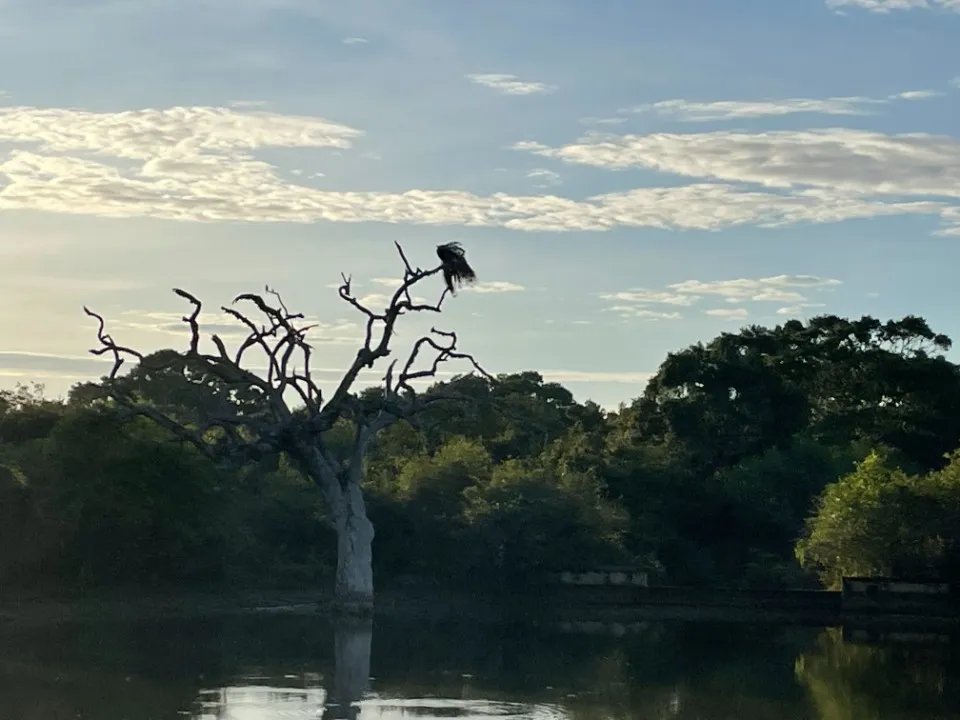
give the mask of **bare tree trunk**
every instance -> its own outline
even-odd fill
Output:
[[[337,567],[335,585],[335,602],[339,609],[349,614],[366,614],[372,611],[374,600],[372,557],[372,545],[374,537],[374,528],[367,516],[363,494],[360,485],[350,481],[344,490],[336,519],[338,546]]]
[[[373,526],[367,516],[361,484],[363,476],[362,455],[366,448],[367,436],[362,434],[354,449],[354,462],[347,470],[346,483],[341,483],[342,472],[335,464],[335,460],[316,447],[296,455],[302,470],[311,477],[322,492],[333,518],[337,537],[337,565],[334,588],[333,611],[352,616],[363,616],[372,613],[374,598],[372,560]]]

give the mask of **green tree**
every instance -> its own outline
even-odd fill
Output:
[[[888,451],[877,451],[872,453],[852,472],[826,488],[817,502],[814,514],[809,518],[804,535],[797,543],[796,555],[803,566],[817,571],[826,586],[838,587],[843,576],[876,574],[927,577],[941,575],[954,564],[957,550],[955,530],[960,526],[960,482],[960,455],[954,454],[944,470],[918,475],[909,474],[899,467],[893,454]]]
[[[866,316],[854,321],[832,316],[818,316],[804,323],[794,320],[773,328],[753,326],[668,355],[637,404],[638,431],[645,437],[679,444],[697,467],[707,473],[736,464],[739,460],[785,443],[802,430],[833,445],[859,438],[901,449],[910,459],[930,468],[942,465],[942,456],[960,444],[960,416],[951,410],[960,402],[960,370],[941,355],[952,346],[949,337],[934,333],[923,319],[911,316],[885,322]]]
[[[209,521],[218,489],[218,479],[211,466],[197,452],[173,442],[159,429],[144,421],[129,423],[110,410],[71,408],[46,437],[34,441],[18,453],[19,464],[49,555],[41,560],[55,567],[61,579],[88,585],[127,582],[155,583],[159,581],[215,575],[217,569],[208,563],[211,548],[217,545],[215,525]]]
[[[556,383],[546,383],[538,372],[522,372],[514,374],[500,374],[496,379],[468,376],[434,386],[425,394],[455,392],[469,401],[459,405],[446,404],[434,406],[417,417],[417,427],[423,437],[423,447],[430,453],[453,437],[468,437],[479,440],[490,452],[494,462],[512,458],[523,458],[537,455],[576,423],[593,428],[604,424],[603,411],[594,403],[578,404],[567,389]]]
[[[627,519],[618,508],[604,500],[599,486],[591,476],[572,473],[557,478],[549,469],[519,460],[509,460],[497,465],[489,484],[472,486],[464,490],[464,520],[481,542],[483,570],[498,575],[511,585],[522,585],[541,578],[543,572],[590,566],[623,558],[621,542]]]

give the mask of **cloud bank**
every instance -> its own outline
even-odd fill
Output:
[[[718,131],[698,133],[658,133],[646,135],[589,133],[576,142],[553,148],[534,142],[518,142],[514,148],[569,163],[614,170],[641,168],[694,178],[748,184],[785,191],[780,203],[771,202],[765,207],[780,216],[763,219],[760,223],[772,225],[798,219],[783,207],[785,203],[807,201],[808,219],[824,221],[859,216],[912,213],[953,216],[960,193],[960,141],[953,137],[918,133],[891,135],[865,130],[831,128],[825,129],[772,131],[753,133]],[[960,234],[960,226],[943,228],[942,234]],[[904,200],[916,196],[929,196],[951,200]],[[753,194],[745,190],[734,202],[746,201]],[[762,198],[752,197],[754,205]]]
[[[809,295],[842,285],[841,280],[808,275],[783,275],[714,281],[688,280],[670,284],[661,290],[640,288],[601,294],[599,298],[616,303],[605,309],[622,317],[650,320],[673,320],[682,318],[682,312],[650,306],[672,306],[676,308],[689,308],[710,297],[741,306],[747,303],[791,303],[788,307],[778,308],[777,315],[803,315],[807,308],[822,306],[822,303],[811,302]],[[720,307],[703,310],[706,315],[725,318],[746,318],[750,312],[747,307],[726,308]]]
[[[777,188],[808,186],[833,189],[862,194],[931,195],[960,198],[960,140],[951,137],[917,133],[894,135],[862,130],[831,128],[827,129],[770,131],[755,133],[717,131],[704,133],[633,135],[588,134],[575,143],[557,148],[534,145],[520,146],[542,156],[555,158],[571,163],[611,169],[644,168],[691,177],[750,183]]]
[[[716,230],[750,224],[766,227],[903,214],[942,216],[949,222],[942,234],[960,234],[956,200],[960,197],[960,142],[953,138],[920,134],[887,135],[867,131],[840,129],[754,133],[719,132],[617,136],[591,133],[571,144],[553,148],[534,142],[515,143],[516,149],[569,163],[611,169],[644,168],[697,179],[693,184],[645,187],[575,199],[553,195],[480,195],[461,190],[409,190],[405,192],[329,191],[303,185],[253,154],[258,149],[272,147],[350,150],[363,131],[321,118],[233,108],[191,107],[110,112],[21,107],[0,108],[0,142],[14,147],[0,158],[0,210],[24,209],[112,217],[150,217],[178,221],[315,222],[371,222],[498,227],[522,231],[603,231],[618,227]]]

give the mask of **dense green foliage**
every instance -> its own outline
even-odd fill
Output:
[[[620,563],[645,567],[661,582],[759,588],[836,582],[842,574],[879,572],[957,578],[960,571],[960,453],[960,380],[960,368],[943,357],[951,342],[914,316],[891,322],[825,316],[770,328],[752,326],[669,355],[638,399],[610,413],[531,372],[502,376],[495,382],[471,376],[452,380],[471,403],[436,403],[412,425],[400,422],[380,434],[367,458],[366,493],[376,531],[375,564],[381,582],[412,576],[445,582],[517,587],[551,571]],[[282,455],[232,469],[214,467],[205,457],[145,419],[128,420],[90,384],[77,386],[65,402],[45,400],[37,388],[0,393],[0,579],[5,586],[79,587],[314,584],[334,566],[335,541],[319,493]],[[188,423],[229,402],[255,408],[257,398],[238,398],[185,367],[159,375],[146,362],[127,378],[142,399]],[[350,438],[351,428],[341,423],[326,442]]]
[[[857,470],[828,486],[818,500],[816,513],[809,519],[807,531],[797,546],[797,557],[804,565],[818,569],[825,584],[837,588],[843,576],[860,575],[888,575],[927,578],[960,578],[960,452],[954,453],[945,468],[927,473],[909,474],[895,464],[887,453],[874,452],[857,466]]]

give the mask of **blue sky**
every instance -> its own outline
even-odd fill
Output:
[[[960,4],[958,0],[875,0],[768,2],[681,0],[494,0],[478,3],[424,0],[0,0],[0,274],[8,299],[1,307],[0,387],[37,379],[54,395],[104,369],[85,353],[95,337],[81,305],[106,313],[116,340],[145,349],[184,344],[173,328],[184,307],[169,288],[183,286],[208,302],[210,323],[224,322],[214,309],[239,292],[273,286],[320,326],[313,336],[328,383],[355,353],[359,319],[333,289],[341,271],[351,273],[361,295],[378,296],[401,271],[391,243],[399,239],[417,265],[432,265],[436,243],[462,241],[482,282],[447,302],[442,323],[493,373],[535,369],[609,408],[638,395],[667,352],[748,323],[770,324],[821,313],[926,316],[937,330],[960,339],[954,280],[960,259]],[[414,320],[402,329],[400,351],[425,327]],[[439,282],[420,291],[439,296]]]

